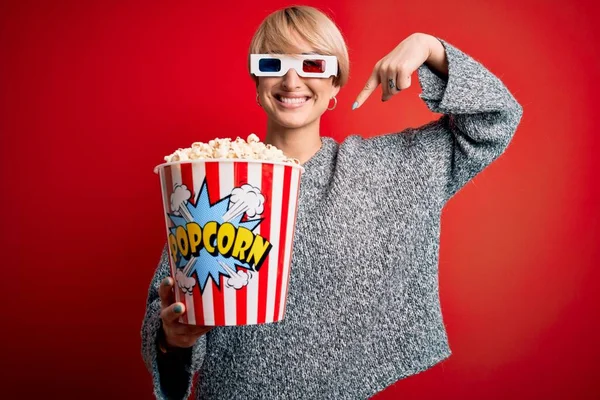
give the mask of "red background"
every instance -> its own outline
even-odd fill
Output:
[[[246,70],[246,52],[251,36],[264,16],[288,2],[201,2],[13,1],[0,4],[0,134],[3,292],[1,341],[2,389],[25,399],[60,394],[62,398],[151,398],[151,380],[141,360],[139,332],[149,283],[165,239],[158,179],[151,171],[166,153],[195,141],[255,133],[264,138],[265,116],[255,102],[255,90]],[[598,14],[590,2],[510,1],[429,1],[425,3],[389,1],[307,2],[331,13],[348,40],[352,65],[350,83],[340,92],[338,108],[322,117],[322,134],[340,139],[352,133],[370,135],[401,130],[436,118],[418,98],[418,84],[383,105],[375,94],[359,111],[349,109],[376,61],[412,32],[421,31],[442,37],[480,61],[501,78],[524,107],[524,118],[508,151],[449,203],[443,216],[440,267],[442,305],[453,354],[448,361],[386,389],[377,399],[567,399],[599,398],[598,361],[600,356],[598,287],[600,193],[598,184],[600,140],[593,118],[599,91]],[[228,60],[222,67],[215,58]]]

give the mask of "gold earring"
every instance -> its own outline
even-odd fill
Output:
[[[334,95],[333,100],[334,100],[334,104],[332,108],[329,108],[328,106],[327,110],[334,110],[336,108],[337,104],[337,99]]]

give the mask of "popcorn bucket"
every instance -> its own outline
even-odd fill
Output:
[[[276,322],[283,319],[289,282],[292,248],[302,167],[288,163],[229,159],[169,162],[155,168],[160,177],[167,233],[171,274],[175,284],[175,299],[186,304],[186,313],[179,319],[182,323],[211,326],[246,325]]]

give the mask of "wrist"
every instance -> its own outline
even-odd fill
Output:
[[[420,32],[416,32],[411,35],[411,37],[421,45],[419,46],[425,47],[427,50],[427,54],[430,55],[435,45],[434,41],[438,39],[434,36],[426,33]]]
[[[423,39],[425,42],[428,49],[428,56],[425,63],[432,71],[442,78],[447,79],[448,77],[448,62],[445,48],[441,41],[436,37],[428,34],[424,34]]]

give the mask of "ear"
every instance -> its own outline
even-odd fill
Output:
[[[332,97],[337,96],[338,92],[339,94],[340,88],[339,86],[338,86],[333,86],[332,89]]]

